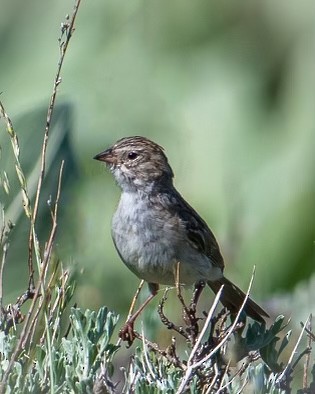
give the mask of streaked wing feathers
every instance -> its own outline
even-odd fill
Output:
[[[188,203],[183,199],[179,193],[176,197],[176,212],[182,221],[185,227],[187,232],[187,236],[192,246],[202,253],[206,255],[210,258],[212,263],[223,270],[224,268],[224,261],[220,251],[220,249],[214,235],[209,228],[206,223]]]

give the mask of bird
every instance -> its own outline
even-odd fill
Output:
[[[179,285],[191,285],[203,282],[207,284],[215,294],[223,287],[220,302],[233,314],[237,314],[246,296],[240,288],[224,276],[224,270],[225,266],[218,242],[207,224],[193,208],[188,204],[175,187],[173,182],[174,174],[163,148],[158,144],[143,136],[130,136],[119,140],[107,149],[96,155],[94,159],[103,162],[112,174],[121,190],[120,200],[112,219],[111,232],[115,247],[122,261],[137,277],[147,282],[149,286],[150,295],[144,305],[131,319],[129,323],[133,328],[133,322],[143,308],[156,294],[160,285],[175,285],[175,268],[179,263]],[[270,317],[258,304],[248,297],[243,310],[249,317],[261,323],[265,323],[265,318]],[[130,330],[126,329],[122,337],[129,338]]]

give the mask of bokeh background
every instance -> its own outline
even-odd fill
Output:
[[[76,28],[63,69],[49,147],[48,164],[38,228],[42,243],[49,229],[50,223],[47,201],[56,192],[56,179],[61,159],[66,161],[56,252],[65,265],[75,268],[78,283],[76,300],[81,307],[94,308],[104,304],[124,315],[139,281],[123,265],[115,251],[110,237],[110,221],[119,197],[119,191],[112,178],[100,163],[93,161],[92,157],[120,138],[129,135],[143,135],[163,145],[176,175],[175,181],[179,190],[209,224],[219,241],[226,260],[226,275],[246,290],[254,264],[257,270],[253,294],[274,315],[285,313],[294,317],[297,324],[315,310],[314,292],[315,190],[314,166],[315,162],[315,3],[307,0],[253,1],[138,1],[82,1],[76,24]],[[38,164],[45,124],[45,118],[59,54],[60,24],[72,10],[73,1],[2,1],[0,17],[0,83],[1,99],[13,121],[21,143],[21,160],[28,175],[30,194],[34,196]],[[2,189],[0,195],[7,217],[16,223],[5,269],[4,293],[6,302],[12,302],[27,286],[27,246],[28,224],[23,213],[9,140],[2,121],[0,137],[1,151],[1,178],[7,172],[10,183],[9,197]]]

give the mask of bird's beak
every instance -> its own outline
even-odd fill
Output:
[[[108,164],[113,164],[117,162],[115,155],[113,155],[112,150],[111,148],[108,149],[96,155],[96,156],[92,158],[96,160],[102,161]]]

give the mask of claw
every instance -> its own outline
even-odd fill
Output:
[[[119,337],[124,341],[128,343],[126,347],[130,347],[135,339],[136,337],[134,329],[134,322],[132,321],[127,321],[124,326],[120,329],[119,333]]]

